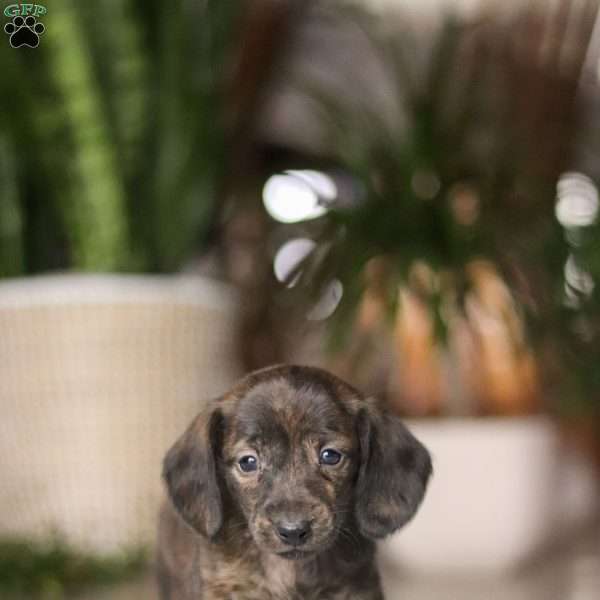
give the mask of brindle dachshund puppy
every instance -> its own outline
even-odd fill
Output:
[[[424,494],[431,471],[430,455],[395,416],[385,413],[345,382],[320,369],[294,366],[278,366],[251,373],[220,399],[214,400],[193,422],[165,457],[163,473],[171,503],[162,511],[159,535],[159,582],[163,600],[383,600],[376,566],[374,541],[400,528],[415,514]]]

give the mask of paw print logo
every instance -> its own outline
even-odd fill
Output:
[[[15,16],[12,21],[6,24],[4,28],[5,33],[10,36],[10,44],[14,49],[25,45],[32,48],[36,48],[39,43],[39,36],[43,34],[45,30],[44,25],[31,15],[24,18],[20,16]]]

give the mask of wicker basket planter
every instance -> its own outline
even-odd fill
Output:
[[[205,399],[226,389],[239,374],[234,363],[233,340],[236,300],[230,288],[207,280],[188,277],[86,276],[63,275],[5,282],[0,288],[0,537],[17,536],[40,540],[57,531],[73,546],[101,554],[126,547],[153,544],[157,511],[162,495],[160,472],[162,455]]]

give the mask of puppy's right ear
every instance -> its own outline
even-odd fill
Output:
[[[181,437],[168,452],[163,463],[163,477],[171,500],[175,508],[185,522],[204,536],[211,538],[218,532],[222,525],[223,519],[222,497],[217,474],[216,454],[219,450],[224,418],[220,410],[213,408],[198,415]]]

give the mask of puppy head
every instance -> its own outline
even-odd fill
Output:
[[[413,516],[423,496],[431,470],[429,454],[397,418],[383,413],[351,387],[332,375],[316,368],[279,366],[256,372],[246,377],[228,394],[215,402],[196,419],[167,455],[164,465],[164,476],[172,502],[185,521],[206,537],[214,537],[225,522],[223,499],[226,494],[242,513],[257,545],[265,551],[289,558],[300,558],[321,552],[332,544],[344,529],[354,528],[370,539],[382,537],[399,528]]]

